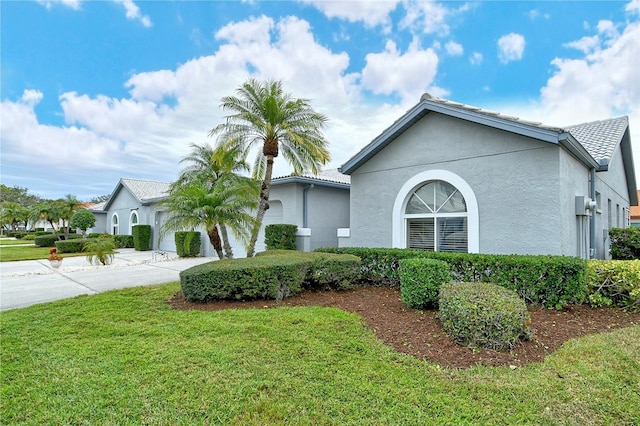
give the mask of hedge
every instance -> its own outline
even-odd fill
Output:
[[[180,272],[180,282],[184,298],[191,301],[206,301],[220,299],[242,300],[265,299],[280,300],[300,292],[304,289],[318,284],[336,280],[336,286],[344,287],[357,280],[359,265],[358,259],[352,256],[331,256],[314,254],[302,255],[298,252],[292,253],[280,253],[273,255],[264,255],[243,259],[225,259],[198,265]],[[343,267],[337,267],[341,262],[345,262]]]
[[[134,240],[132,235],[113,235],[114,241],[117,249],[118,248],[134,248]],[[97,234],[99,238],[105,234]]]
[[[391,285],[399,285],[399,260],[410,258],[428,258],[446,261],[451,267],[451,280],[458,282],[491,282],[513,290],[528,303],[534,303],[549,307],[559,308],[570,303],[583,303],[588,293],[586,282],[586,269],[585,260],[573,257],[530,255],[500,255],[434,252],[409,249],[370,248],[322,248],[315,251],[351,254],[360,257],[362,266],[361,273],[365,279],[382,280]]]
[[[71,239],[67,240],[55,241],[55,246],[58,253],[78,253],[83,251],[85,240],[81,239]]]
[[[444,284],[451,280],[450,268],[446,262],[438,260],[421,258],[412,258],[399,260],[399,269],[401,297],[408,307],[415,309],[424,309],[437,306],[440,288]]]
[[[134,248],[137,251],[145,251],[150,250],[151,244],[151,225],[133,225],[132,229]]]
[[[45,234],[37,236],[34,240],[35,245],[41,247],[54,247],[56,242],[64,238],[62,235],[54,234]]]
[[[296,250],[296,239],[297,225],[285,224],[270,224],[265,227],[265,242],[267,250]]]
[[[201,233],[196,231],[179,231],[174,234],[177,255],[180,257],[195,257],[200,254],[201,242]]]
[[[610,249],[612,258],[615,260],[629,260],[640,259],[640,228],[612,228],[609,232],[611,243]]]

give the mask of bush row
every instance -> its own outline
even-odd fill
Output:
[[[261,299],[271,299],[280,300],[300,292],[304,289],[316,286],[329,286],[337,288],[348,288],[358,280],[360,265],[359,260],[356,256],[294,252],[270,251],[253,258],[224,260],[215,261],[193,267],[180,272],[181,291],[186,299],[192,301],[206,301],[218,299],[244,300]]]
[[[432,252],[408,249],[370,248],[324,248],[316,250],[321,252],[350,254],[360,257],[363,279],[384,280],[391,285],[399,285],[399,263],[401,259],[418,258],[427,258],[445,261],[450,265],[451,280],[461,282],[491,282],[514,291],[528,303],[536,303],[548,307],[559,308],[566,304],[583,302],[587,294],[585,261],[574,257],[551,256],[500,255]]]
[[[421,258],[412,258],[399,260],[399,271],[401,294],[401,298],[410,308],[417,309],[424,309],[437,306],[440,288],[444,284],[450,282],[450,270],[449,266],[446,262],[438,260]]]

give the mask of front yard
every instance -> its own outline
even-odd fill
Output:
[[[171,309],[166,301],[180,289],[177,283],[131,289],[2,312],[0,334],[2,424],[390,424],[635,424],[640,418],[640,325],[570,341],[541,363],[518,367],[476,367],[465,370],[443,368],[399,353],[380,342],[357,315],[333,308],[309,307],[212,311],[180,311]]]

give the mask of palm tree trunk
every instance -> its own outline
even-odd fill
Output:
[[[222,244],[218,230],[216,225],[212,225],[207,231],[210,242],[214,248],[220,260],[224,258]]]
[[[274,158],[273,156],[267,156],[267,164],[265,172],[265,176],[262,184],[262,188],[260,196],[260,200],[256,217],[256,222],[252,231],[249,245],[247,251],[247,257],[254,257],[255,253],[255,247],[260,229],[261,229],[264,216],[266,211],[269,207],[269,196],[273,166]]]
[[[231,245],[230,246],[227,230],[225,225],[221,223],[220,224],[220,231],[222,239],[225,255],[225,257],[229,259],[233,259],[233,253]]]

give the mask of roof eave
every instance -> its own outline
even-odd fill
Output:
[[[330,181],[304,176],[287,176],[273,179],[271,183],[273,187],[274,186],[293,183],[312,184],[333,188],[346,189],[350,189],[350,184],[348,183]]]

